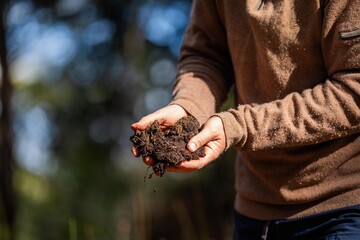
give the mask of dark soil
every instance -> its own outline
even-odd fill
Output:
[[[186,146],[189,140],[199,132],[199,123],[193,116],[181,118],[174,126],[167,128],[161,128],[159,123],[157,120],[142,131],[136,129],[134,134],[130,139],[139,153],[144,157],[149,156],[153,159],[154,163],[153,167],[154,173],[159,174],[161,177],[165,172],[165,168],[168,166],[174,166],[186,160],[195,160],[205,156],[204,147],[201,147],[194,152],[193,153],[187,150]]]

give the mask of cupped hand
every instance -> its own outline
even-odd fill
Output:
[[[221,118],[216,116],[213,116],[205,123],[202,129],[198,134],[191,138],[187,146],[188,150],[193,152],[200,147],[203,146],[205,147],[205,152],[206,156],[195,160],[185,161],[173,167],[167,167],[165,172],[191,172],[202,168],[210,163],[219,157],[226,148],[226,139],[223,124]]]
[[[177,105],[169,105],[156,111],[150,114],[145,116],[139,120],[139,121],[131,125],[132,130],[143,130],[152,123],[157,120],[159,122],[160,126],[164,128],[172,126],[180,119],[183,117],[187,116],[188,114],[181,106]],[[153,160],[149,157],[145,157],[143,160],[145,164],[149,165],[153,165]],[[130,149],[135,157],[139,157],[140,155],[137,150],[133,147]]]

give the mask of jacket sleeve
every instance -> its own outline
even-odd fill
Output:
[[[280,100],[258,105],[240,105],[236,108],[217,114],[223,120],[227,141],[227,147],[234,146],[240,150],[257,150],[273,148],[280,148],[302,146],[326,141],[351,135],[360,132],[360,7],[360,0],[328,0],[324,9],[324,17],[321,42],[323,55],[328,77],[326,81],[300,93],[293,92]]]
[[[178,65],[178,74],[176,83],[173,90],[173,100],[170,104],[177,104],[181,106],[191,114],[197,118],[201,125],[213,114],[215,113],[226,99],[230,87],[233,83],[233,72],[227,45],[226,33],[215,0],[194,0],[193,5],[192,12],[189,24],[185,33]]]

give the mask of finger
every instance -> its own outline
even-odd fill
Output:
[[[210,162],[210,160],[206,158],[200,158],[196,160],[184,161],[179,164],[175,166],[170,166],[166,167],[166,171],[168,172],[187,173],[202,169],[205,166]]]
[[[131,147],[131,151],[132,153],[135,157],[139,157],[140,155],[140,154],[136,149],[135,147]]]
[[[182,168],[174,167],[167,167],[166,170],[166,172],[177,173],[189,173],[195,170]]]
[[[166,168],[166,172],[171,173],[188,173],[193,172],[192,170],[188,170],[188,169],[185,170],[179,169],[172,167],[167,169]]]
[[[143,117],[140,121],[131,125],[131,128],[134,130],[142,130],[146,129],[146,127],[152,123],[157,119],[150,117],[146,116],[148,117]]]
[[[153,113],[146,116],[142,118],[136,123],[132,124],[131,127],[134,130],[142,130],[146,129],[146,127],[152,123],[157,120],[161,123],[163,121],[164,117],[161,111],[157,111]]]
[[[147,156],[143,158],[143,162],[147,165],[152,166],[154,165],[154,161],[151,157]]]
[[[190,140],[187,146],[188,150],[192,152],[196,151],[199,147],[203,146],[213,139],[214,137],[214,133],[207,128],[205,126],[203,130],[202,130],[196,135],[192,138]]]

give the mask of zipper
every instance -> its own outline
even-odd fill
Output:
[[[265,4],[266,2],[266,0],[260,0],[260,2],[257,8],[257,10],[261,10]]]

